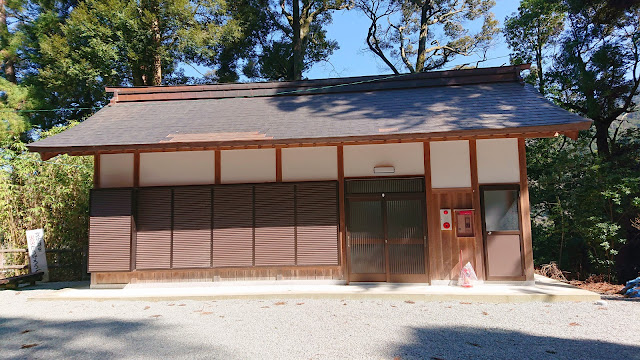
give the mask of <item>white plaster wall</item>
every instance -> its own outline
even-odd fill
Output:
[[[213,184],[215,180],[215,151],[181,151],[179,152],[166,152],[140,153],[140,186],[160,186]]]
[[[241,183],[264,182],[275,182],[276,178],[275,149],[257,149],[253,150],[227,150],[221,151],[221,179],[222,183]]]
[[[519,167],[518,144],[518,139],[508,138],[510,139],[493,139],[477,140],[478,180],[480,184],[501,183],[519,183],[520,179]]]
[[[344,171],[345,177],[378,176],[424,175],[424,152],[423,143],[419,142],[417,143],[381,144],[363,145],[354,145],[344,146],[343,150],[344,160]],[[374,166],[391,166],[395,167],[395,173],[391,174],[374,174]]]
[[[130,153],[124,154],[100,154],[100,187],[104,188],[127,187],[133,187],[134,169],[134,154]]]
[[[338,176],[337,161],[337,147],[327,147],[310,147],[288,148],[282,149],[282,175],[283,181],[302,181],[325,180],[336,180]]]
[[[469,152],[469,142],[465,140],[457,141],[436,141],[430,143],[430,152],[431,174],[432,188],[458,188],[471,187],[470,157]]]

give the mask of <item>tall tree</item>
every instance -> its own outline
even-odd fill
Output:
[[[458,55],[468,56],[490,45],[498,30],[498,24],[490,10],[495,4],[493,0],[358,0],[357,6],[371,21],[366,41],[370,50],[377,56],[396,74],[401,72],[398,68],[401,62],[409,72],[422,72],[440,68]],[[482,24],[480,30],[474,33],[467,30],[468,23],[482,18]]]
[[[68,18],[61,22],[46,22],[55,15],[43,15],[33,24],[24,24],[30,34],[30,46],[28,50],[33,66],[27,79],[40,103],[49,108],[75,108],[69,111],[40,113],[31,120],[45,128],[72,120],[80,120],[106,103],[107,98],[103,88],[107,85],[114,86],[124,85],[151,86],[172,82],[176,76],[180,78],[179,65],[184,62],[215,67],[221,45],[236,38],[240,26],[231,14],[224,1],[212,0],[86,0],[74,7]]]
[[[538,87],[541,94],[545,95],[545,76],[543,70],[545,55],[549,46],[553,46],[557,41],[564,27],[565,12],[560,2],[545,0],[522,0],[517,13],[505,19],[503,31],[508,45],[512,51],[511,58],[512,63],[526,63],[535,62],[535,67],[530,73]]]
[[[637,110],[637,105],[634,101],[634,97],[639,94],[640,78],[640,5],[617,7],[601,1],[590,0],[586,1],[565,0],[568,27],[561,38],[560,50],[554,58],[555,66],[549,77],[558,93],[554,98],[563,106],[593,120],[595,128],[595,139],[599,155],[606,158],[610,156],[616,143],[617,132],[610,131],[611,125],[619,119],[621,115]]]
[[[335,11],[351,9],[353,5],[352,0],[280,0],[270,2],[266,12],[270,21],[264,26],[270,26],[269,32],[261,33],[261,38],[257,41],[258,45],[252,57],[249,57],[243,71],[248,78],[263,78],[273,80],[298,80],[302,78],[302,74],[314,64],[321,61],[327,61],[329,56],[338,48],[337,42],[327,39],[325,26],[332,21],[331,13]]]
[[[21,40],[22,35],[20,31],[9,31],[9,20],[15,12],[19,11],[21,7],[21,1],[14,1],[0,0],[0,62],[2,65],[2,73],[5,79],[14,84],[17,84],[16,68],[15,68],[18,57],[17,53],[19,44]]]

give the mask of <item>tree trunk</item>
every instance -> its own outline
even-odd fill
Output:
[[[596,130],[596,141],[598,153],[599,156],[606,158],[610,156],[610,150],[608,141],[609,141],[608,134],[609,136],[609,124],[594,119]]]
[[[543,74],[542,63],[542,45],[541,40],[538,39],[536,49],[536,63],[538,70],[539,90],[540,92],[544,97],[545,93],[545,83]],[[539,26],[538,28],[538,33],[539,31]]]
[[[293,73],[292,80],[302,80],[302,55],[302,41],[300,32],[301,28],[300,21],[300,17],[299,0],[293,0],[293,7],[292,12],[293,22],[292,26],[293,34]]]
[[[15,71],[15,63],[14,59],[13,54],[10,54],[8,50],[2,49],[2,54],[4,58],[3,62],[3,69],[6,80],[12,83],[16,84],[17,82]],[[0,33],[7,37],[8,42],[9,33],[6,19],[7,15],[5,5],[5,0],[0,0]]]
[[[156,86],[162,84],[162,52],[161,33],[159,24],[160,8],[159,0],[141,0],[140,5],[140,11],[143,23],[149,21],[146,25],[149,30],[150,40],[149,47],[144,52],[146,56],[138,66],[141,77],[140,79],[144,86]]]
[[[161,36],[159,26],[159,21],[156,15],[152,23],[153,43],[153,70],[152,85],[159,86],[157,85],[162,85],[162,73],[161,42]]]
[[[431,0],[425,0],[425,2],[421,9],[420,28],[419,40],[418,45],[417,57],[415,69],[416,72],[421,72],[424,68],[426,57],[425,51],[426,49],[426,43],[428,35],[428,27],[427,23],[428,17],[428,11],[432,9]]]
[[[145,72],[143,66],[137,63],[130,63],[131,68],[132,72],[132,85],[135,86],[144,86],[146,85],[145,80]]]

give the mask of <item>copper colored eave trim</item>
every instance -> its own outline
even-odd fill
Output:
[[[179,143],[132,144],[118,145],[88,146],[46,147],[27,145],[28,149],[33,152],[38,152],[48,158],[65,153],[73,156],[94,154],[99,151],[105,153],[110,152],[114,153],[133,152],[212,150],[251,149],[283,147],[326,146],[408,142],[472,139],[512,137],[516,138],[551,137],[561,134],[574,135],[577,131],[589,129],[592,123],[591,119],[578,123],[515,128],[461,130],[445,132],[406,134],[386,134],[355,136],[316,138],[288,139],[226,141],[211,141]]]

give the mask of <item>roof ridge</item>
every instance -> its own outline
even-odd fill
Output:
[[[468,84],[521,81],[520,71],[529,68],[529,64],[498,67],[401,74],[294,81],[284,82],[267,82],[232,84],[188,85],[144,87],[107,87],[105,91],[114,93],[111,104],[122,102],[156,101],[198,99],[215,99],[240,97],[244,98],[261,97],[306,95],[341,92],[359,92],[437,86],[470,85]]]

